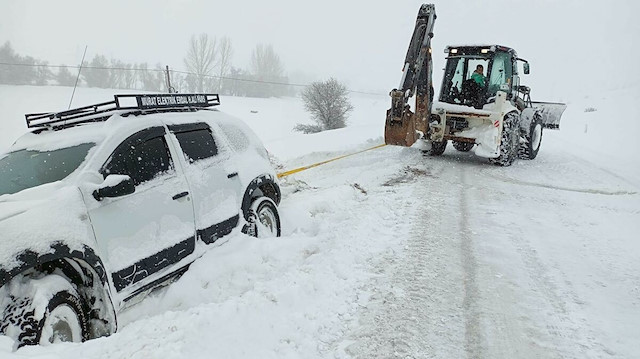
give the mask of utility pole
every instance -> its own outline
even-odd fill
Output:
[[[168,93],[177,93],[177,91],[171,86],[171,82],[170,75],[169,67],[167,64],[166,69],[165,75],[166,79],[166,84],[168,91]]]

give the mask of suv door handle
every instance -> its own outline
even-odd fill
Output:
[[[228,174],[227,177],[228,178],[230,179],[234,177],[238,176],[238,172],[235,172]]]
[[[173,200],[177,200],[186,196],[190,193],[186,191],[184,192],[182,192],[173,196],[172,198]]]

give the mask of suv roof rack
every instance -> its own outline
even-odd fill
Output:
[[[219,105],[219,94],[123,94],[114,96],[114,101],[100,103],[59,112],[25,114],[27,127],[45,130],[50,129],[57,130],[75,126],[84,123],[106,121],[115,111],[122,111],[127,114],[139,115],[148,113],[193,111]]]

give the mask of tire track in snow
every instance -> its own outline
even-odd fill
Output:
[[[460,171],[447,163],[434,160],[421,163],[417,166],[427,176],[420,176],[418,183],[407,183],[415,189],[412,198],[418,199],[418,205],[411,209],[411,216],[405,225],[409,228],[402,252],[379,260],[373,270],[380,275],[372,286],[374,292],[367,306],[360,314],[360,328],[351,338],[354,342],[346,351],[354,358],[471,358],[484,357],[484,340],[480,324],[480,313],[477,306],[478,288],[476,277],[476,265],[468,222],[464,185],[460,183]],[[393,181],[403,187],[407,181]],[[401,197],[398,201],[407,201]]]
[[[564,186],[540,183],[531,182],[523,180],[511,178],[504,176],[492,174],[486,171],[485,170],[485,174],[489,177],[505,182],[513,184],[557,190],[572,192],[591,194],[595,194],[615,196],[622,195],[634,195],[638,192],[632,191],[620,190],[616,191],[596,189],[587,189],[573,188]]]
[[[488,239],[492,232],[498,234],[495,241],[480,244],[480,265],[493,267],[492,272],[505,273],[507,277],[494,282],[486,282],[490,277],[482,276],[481,285],[483,292],[484,317],[487,322],[488,335],[492,344],[487,349],[492,357],[547,358],[581,358],[594,356],[599,357],[610,357],[614,353],[597,339],[600,335],[588,326],[577,305],[584,302],[575,291],[570,281],[546,258],[538,252],[539,243],[531,233],[531,229],[526,216],[522,215],[490,223],[490,232],[478,226],[474,220],[475,227]],[[531,192],[524,194],[517,189],[511,190],[504,186],[497,189],[487,181],[478,181],[476,190],[472,193],[481,198],[472,198],[472,202],[483,203],[486,208],[516,208],[521,203],[539,201],[554,205],[550,209],[564,208],[566,199],[548,199],[544,192]],[[519,273],[511,276],[509,267],[486,263],[489,258],[484,255],[491,246],[499,247],[507,261],[519,259],[512,264],[521,264],[512,268]],[[485,290],[492,287],[499,292],[495,296]],[[484,171],[482,175],[488,178],[499,178]],[[490,297],[493,302],[485,301]],[[541,222],[537,225],[545,225]]]
[[[461,251],[462,267],[464,271],[464,296],[463,303],[465,322],[465,349],[468,358],[482,358],[486,357],[484,349],[484,337],[481,329],[480,316],[478,305],[479,290],[477,280],[477,260],[476,260],[473,247],[472,236],[469,225],[468,186],[466,172],[466,166],[460,166],[460,176],[461,180],[460,191],[460,217],[459,232],[461,239]]]

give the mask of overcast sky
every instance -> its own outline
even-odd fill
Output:
[[[273,44],[289,74],[306,73],[314,80],[333,76],[347,83],[351,89],[386,93],[399,83],[404,58],[421,1],[397,0],[331,0],[315,1],[295,0],[245,1],[167,0],[113,0],[107,1],[73,0],[68,1],[0,0],[0,44],[9,41],[17,52],[57,64],[79,65],[84,47],[88,46],[87,60],[99,53],[128,62],[160,63],[176,69],[184,69],[183,58],[191,35],[205,32],[213,36],[227,36],[232,39],[234,50],[233,64],[237,67],[248,67],[251,51],[257,43]],[[435,81],[439,83],[445,56],[443,49],[448,44],[500,43],[515,48],[520,56],[531,62],[532,74],[522,82],[532,86],[534,99],[537,95],[560,101],[567,92],[586,91],[593,89],[623,87],[638,83],[640,75],[636,59],[640,53],[639,0],[580,1],[576,0],[497,0],[475,1],[448,0],[435,2],[437,15],[433,44]]]

